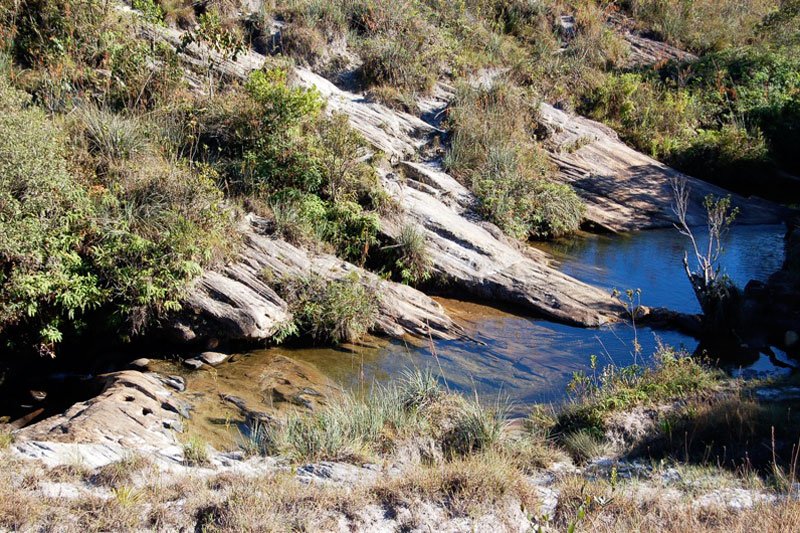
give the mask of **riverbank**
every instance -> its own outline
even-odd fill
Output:
[[[223,531],[348,530],[463,530],[491,528],[501,531],[525,531],[536,528],[587,531],[638,529],[685,531],[687,524],[700,531],[744,531],[761,524],[764,530],[795,530],[800,524],[796,482],[799,391],[796,381],[735,381],[693,359],[663,351],[654,369],[609,368],[592,371],[575,380],[573,401],[557,409],[537,408],[524,421],[508,419],[502,405],[479,405],[476,400],[449,392],[428,372],[407,373],[395,386],[360,397],[348,394],[309,411],[250,419],[250,431],[242,434],[238,451],[218,453],[194,435],[160,431],[177,421],[183,394],[135,376],[147,376],[135,371],[113,380],[104,397],[143,422],[99,436],[80,431],[106,412],[96,404],[80,405],[57,424],[29,428],[1,440],[0,527],[25,530],[57,525],[62,530],[198,529]],[[147,445],[130,446],[155,432],[158,436]]]

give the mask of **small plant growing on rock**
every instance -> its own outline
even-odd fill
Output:
[[[399,272],[400,279],[405,283],[411,285],[427,281],[430,277],[431,262],[424,233],[415,224],[406,224],[402,228],[397,238],[397,243],[383,248],[387,250],[395,250],[397,258],[394,263]]]
[[[202,466],[210,464],[210,455],[208,445],[200,436],[192,435],[187,438],[183,444],[183,448],[184,462],[189,466]]]

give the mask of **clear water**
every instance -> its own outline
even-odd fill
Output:
[[[531,403],[562,401],[573,372],[588,369],[591,355],[596,355],[600,365],[611,363],[622,365],[648,362],[659,342],[693,352],[698,344],[695,340],[680,333],[639,328],[635,333],[630,325],[621,324],[597,329],[575,328],[496,309],[488,306],[448,299],[439,299],[451,314],[464,325],[468,334],[477,341],[465,340],[411,343],[382,341],[379,347],[357,348],[352,352],[337,349],[277,348],[252,352],[246,360],[223,365],[217,369],[216,383],[223,383],[228,372],[239,391],[258,380],[242,379],[242,372],[252,377],[279,355],[310,363],[325,375],[346,388],[358,390],[367,388],[374,383],[389,383],[408,368],[432,368],[451,390],[477,394],[487,401],[497,398],[511,401],[520,415]],[[685,241],[673,230],[657,230],[622,236],[591,236],[548,246],[563,271],[582,280],[609,289],[641,288],[643,305],[662,306],[685,312],[699,311],[681,265]],[[743,286],[750,279],[765,279],[780,266],[783,259],[783,228],[779,226],[735,227],[729,235],[723,260],[726,270],[735,282]],[[769,370],[770,364],[762,358],[744,365],[755,371]],[[637,335],[642,348],[641,355],[633,354],[633,335]]]
[[[576,278],[601,287],[620,290],[640,288],[642,292],[642,304],[653,307],[664,307],[685,313],[699,313],[700,309],[684,272],[682,262],[684,252],[691,244],[673,228],[612,236],[589,235],[546,246],[547,250],[556,257],[562,271]],[[756,226],[734,226],[726,236],[721,261],[725,272],[738,286],[743,287],[752,279],[764,281],[781,266],[784,258],[784,243],[785,227],[781,225]],[[698,241],[703,243],[708,232],[697,230]]]

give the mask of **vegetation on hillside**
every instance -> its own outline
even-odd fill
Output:
[[[379,217],[397,209],[381,186],[375,167],[383,162],[348,125],[345,117],[327,114],[319,94],[292,86],[289,61],[305,62],[339,82],[359,85],[369,96],[417,113],[417,98],[428,94],[439,79],[459,87],[445,123],[444,161],[448,169],[475,192],[485,216],[516,238],[555,238],[577,229],[583,214],[582,202],[568,186],[557,184],[540,144],[545,131],[537,125],[537,102],[546,101],[577,110],[610,124],[631,144],[679,168],[745,192],[768,194],[772,185],[751,179],[753,175],[779,176],[800,170],[794,152],[800,121],[800,75],[797,0],[734,2],[632,0],[618,3],[583,0],[441,2],[437,0],[277,1],[246,15],[231,1],[134,0],[131,11],[101,0],[26,0],[0,5],[3,129],[2,227],[0,337],[6,346],[54,355],[58,344],[89,326],[116,335],[129,336],[179,308],[184,289],[201,271],[235,254],[237,218],[243,209],[269,217],[277,234],[305,247],[326,251],[410,284],[429,280],[430,265],[417,231],[405,230],[396,242],[380,237]],[[178,55],[198,43],[231,60],[250,47],[280,56],[242,83],[220,76],[210,58],[205,70],[188,77]],[[619,21],[702,55],[698,61],[629,67],[627,45],[615,26]],[[178,48],[142,37],[145,25],[173,26],[185,32]],[[284,24],[278,37],[269,35],[273,18]]]

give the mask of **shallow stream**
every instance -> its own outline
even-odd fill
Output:
[[[473,340],[439,341],[392,341],[373,339],[370,345],[338,348],[303,348],[279,347],[237,354],[233,360],[214,369],[189,372],[173,361],[154,361],[155,370],[170,374],[182,374],[187,380],[186,396],[195,407],[191,425],[210,442],[222,448],[232,444],[230,428],[244,421],[239,409],[222,395],[235,396],[252,410],[293,409],[305,402],[318,402],[338,388],[366,392],[374,383],[387,384],[410,368],[431,368],[449,389],[479,396],[485,401],[511,401],[515,414],[524,414],[532,403],[563,401],[573,372],[589,369],[590,356],[596,355],[599,365],[647,363],[660,343],[694,353],[698,341],[675,331],[655,331],[647,327],[632,328],[629,323],[594,329],[575,328],[520,314],[519,310],[500,309],[487,302],[480,304],[443,298],[437,299],[462,326]],[[674,230],[656,230],[626,235],[585,235],[542,247],[552,254],[559,269],[572,276],[608,290],[610,299],[612,289],[641,289],[641,304],[652,307],[664,307],[689,314],[700,311],[681,264],[686,241]],[[750,279],[765,280],[782,265],[784,226],[734,227],[727,238],[723,260],[725,271],[742,288]],[[765,355],[759,359],[731,365],[733,372],[758,373],[787,372]],[[642,349],[638,355],[632,351],[636,335]]]
[[[485,400],[510,400],[516,413],[521,414],[533,403],[563,400],[573,372],[588,369],[590,357],[596,355],[600,365],[646,363],[661,343],[693,352],[698,345],[695,339],[674,331],[655,331],[646,327],[633,328],[628,324],[592,329],[576,328],[522,315],[517,312],[446,298],[438,298],[450,314],[463,324],[468,334],[475,340],[398,342],[376,341],[376,346],[346,349],[281,347],[249,352],[240,359],[211,371],[188,374],[189,389],[202,398],[203,412],[195,423],[206,424],[232,409],[213,392],[237,392],[248,397],[248,389],[259,389],[258,371],[272,366],[277,357],[284,356],[308,365],[345,389],[366,390],[374,383],[388,383],[408,368],[431,367],[449,389],[480,396]],[[609,290],[635,288],[642,289],[641,304],[692,313],[699,310],[681,264],[685,242],[674,230],[656,230],[623,236],[589,235],[547,246],[564,272]],[[723,261],[726,272],[740,287],[752,279],[764,280],[782,264],[784,227],[780,226],[734,227],[727,239]],[[784,372],[765,357],[730,368],[738,372]],[[633,353],[634,334],[642,345],[641,356]]]

